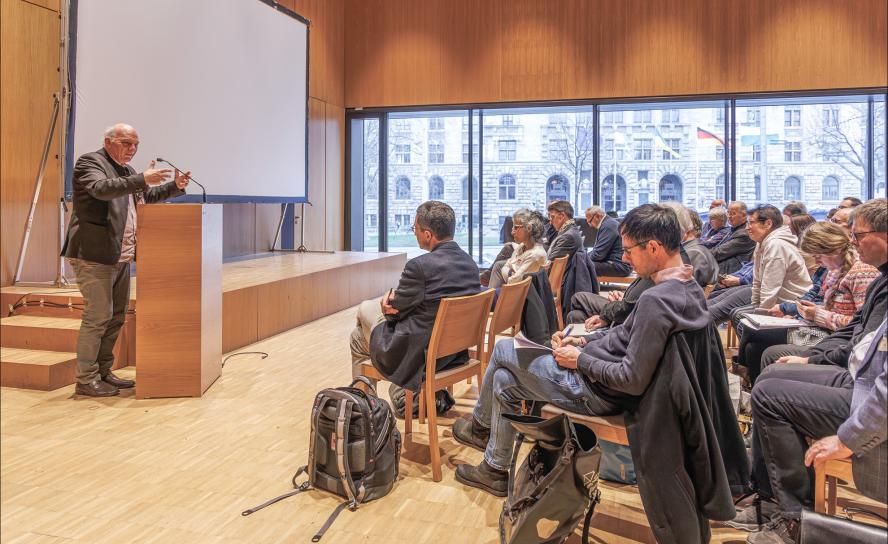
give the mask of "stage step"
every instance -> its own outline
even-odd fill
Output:
[[[0,352],[0,386],[42,390],[47,391],[57,389],[75,383],[76,365],[76,354],[72,352],[64,352],[1,347]]]
[[[51,317],[79,318],[83,307],[83,298],[76,286],[61,288],[48,287],[44,288],[36,287],[3,287],[0,291],[0,314],[4,317],[10,316],[10,312],[14,311],[14,315],[25,315]],[[131,289],[130,309],[135,309],[134,289]],[[10,308],[19,305],[13,310]]]
[[[0,319],[0,334],[2,347],[61,352],[72,352],[76,351],[77,338],[81,323],[80,319],[23,315],[17,315]]]

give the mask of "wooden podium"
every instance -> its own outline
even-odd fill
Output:
[[[136,398],[173,397],[199,397],[221,374],[222,350],[222,206],[209,204],[153,204],[140,206],[138,211],[136,287],[137,303],[136,330]]]

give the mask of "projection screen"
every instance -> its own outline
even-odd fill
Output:
[[[307,168],[308,20],[265,0],[75,0],[70,3],[70,30],[69,71],[73,89],[66,153],[69,164],[81,154],[101,148],[104,129],[120,121],[133,125],[140,135],[140,148],[131,165],[141,172],[152,158],[161,157],[192,173],[195,179],[205,185],[211,202],[302,202],[307,200]],[[199,200],[200,189],[192,183],[184,200]]]

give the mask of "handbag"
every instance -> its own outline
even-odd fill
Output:
[[[595,433],[586,426],[571,422],[565,413],[549,419],[525,415],[503,414],[517,433],[509,470],[508,495],[499,518],[500,544],[539,544],[564,542],[574,531],[578,523],[583,519],[582,542],[587,544],[590,523],[596,504],[600,501],[599,474],[601,451]],[[518,453],[525,439],[533,441],[534,445],[520,467],[516,469]]]
[[[787,336],[787,343],[789,344],[801,346],[812,346],[818,343],[823,339],[830,335],[830,331],[819,327],[804,326],[788,331]]]
[[[888,532],[885,528],[866,524],[839,517],[820,514],[804,509],[801,517],[800,544],[834,544],[840,542],[852,542],[862,544],[884,544],[888,538]]]

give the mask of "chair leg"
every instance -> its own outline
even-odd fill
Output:
[[[428,431],[430,454],[432,469],[433,480],[439,483],[442,479],[441,458],[438,445],[437,424],[437,417],[436,410],[432,409],[428,411]],[[426,387],[425,398],[429,406],[434,406],[435,391],[430,387]]]
[[[837,478],[833,476],[827,476],[827,503],[826,507],[828,515],[835,516],[837,508]]]
[[[427,407],[425,401],[424,388],[421,388],[419,392],[419,401],[418,420],[419,424],[425,424],[426,420],[426,411]]]
[[[556,307],[556,312],[558,323],[558,327],[563,330],[565,325],[564,325],[561,307],[560,301],[556,299],[555,303]]]
[[[405,435],[412,435],[412,420],[413,422],[412,408],[414,393],[409,389],[405,389],[405,408],[404,412],[405,420]]]
[[[826,500],[825,495],[826,480],[825,471],[825,463],[820,463],[815,468],[815,491],[814,506],[815,512],[822,514],[826,512],[825,503]]]

